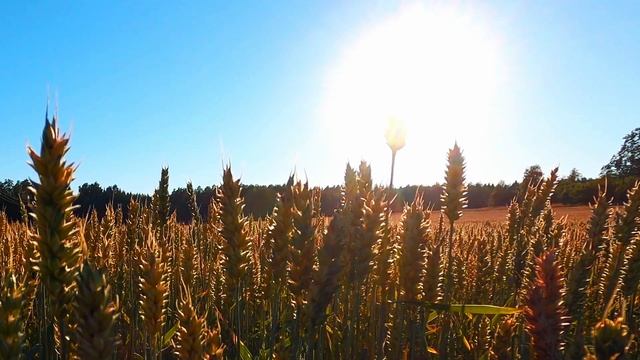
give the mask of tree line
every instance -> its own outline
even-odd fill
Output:
[[[601,170],[600,177],[589,179],[582,176],[578,170],[573,169],[568,176],[560,180],[552,199],[553,203],[572,205],[589,204],[598,193],[598,187],[606,186],[607,194],[616,205],[626,201],[626,192],[640,177],[640,127],[623,137],[623,143],[619,150]],[[534,165],[526,169],[520,182],[489,184],[468,184],[468,208],[496,207],[506,206],[524,192],[529,184],[535,185],[544,175],[540,166]],[[114,185],[103,188],[99,183],[82,184],[78,189],[76,203],[76,215],[85,217],[94,209],[100,217],[104,214],[107,204],[111,203],[126,215],[130,200],[135,197],[139,202],[151,204],[151,196],[147,194],[138,194],[127,192]],[[276,203],[277,194],[281,192],[284,185],[243,185],[243,193],[245,200],[245,215],[260,218],[270,215]],[[0,210],[4,210],[11,219],[18,219],[23,215],[30,198],[28,188],[31,183],[27,180],[18,181],[6,180],[0,183]],[[441,185],[435,184],[428,186],[420,186],[414,185],[395,188],[391,192],[396,199],[391,206],[393,211],[400,212],[405,204],[413,200],[417,191],[421,191],[425,204],[432,204],[435,210],[439,209],[441,191]],[[190,221],[189,194],[186,187],[180,187],[173,190],[170,196],[170,210],[176,214],[178,221],[185,222]],[[338,206],[341,196],[341,186],[329,186],[321,189],[321,212],[329,217]],[[193,188],[200,214],[204,219],[208,216],[209,204],[216,191],[216,186]]]
[[[100,216],[104,215],[107,205],[111,202],[115,208],[121,208],[126,216],[130,200],[135,197],[139,202],[151,204],[151,196],[147,194],[137,194],[124,191],[115,185],[104,187],[97,183],[85,183],[78,188],[76,203],[76,215],[84,217],[94,210]],[[505,207],[522,193],[526,181],[532,179],[523,179],[523,181],[510,183],[484,184],[477,183],[468,185],[468,208],[497,207]],[[591,179],[566,177],[560,180],[552,199],[553,203],[572,205],[588,204],[597,195],[599,186],[604,186],[605,182],[604,178]],[[243,185],[243,191],[245,202],[245,214],[257,218],[270,215],[275,205],[278,193],[282,191],[284,185]],[[27,188],[30,184],[28,180],[18,181],[6,180],[0,183],[0,209],[4,209],[10,218],[18,220],[21,216],[21,201],[26,204],[30,201]],[[432,204],[434,211],[439,209],[439,198],[442,192],[440,184],[426,186],[411,185],[393,189],[393,194],[396,198],[392,206],[394,211],[400,212],[405,203],[409,203],[414,199],[416,192],[420,191],[426,204]],[[170,195],[170,207],[180,222],[190,222],[189,195],[186,187],[180,187],[173,190]],[[616,204],[626,201],[626,189],[630,188],[639,177],[630,176],[626,177],[606,177],[607,193]],[[337,186],[321,187],[321,209],[323,214],[330,215],[338,208],[341,195],[341,187]],[[201,217],[208,218],[209,204],[216,191],[216,186],[196,187],[194,192]],[[529,169],[539,170],[538,166]]]

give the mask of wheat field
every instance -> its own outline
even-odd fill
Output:
[[[66,160],[70,139],[59,130],[55,119],[44,126],[41,149],[29,149],[29,157],[36,174],[32,189],[34,202],[23,206],[23,221],[11,222],[0,213],[0,359],[585,359],[639,359],[640,281],[640,191],[637,184],[629,190],[627,203],[615,208],[602,192],[580,216],[562,217],[549,203],[557,180],[557,169],[517,198],[498,216],[477,211],[466,214],[464,158],[457,145],[449,151],[440,212],[432,211],[419,195],[399,214],[390,214],[388,190],[372,184],[370,167],[366,163],[346,168],[340,208],[328,219],[320,215],[320,192],[290,176],[270,217],[252,220],[243,215],[243,187],[227,166],[209,210],[210,217],[201,219],[195,197],[191,195],[192,222],[180,225],[169,209],[169,170],[164,168],[151,204],[132,200],[127,209],[108,207],[105,217],[74,218],[72,183],[75,167]]]

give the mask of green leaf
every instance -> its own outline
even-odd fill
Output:
[[[517,308],[496,306],[492,305],[476,305],[472,304],[468,305],[462,304],[450,304],[445,311],[469,314],[480,315],[506,315],[519,313],[523,310]]]
[[[424,306],[428,309],[438,312],[460,313],[478,315],[506,315],[519,313],[523,310],[517,308],[496,306],[492,305],[470,304],[449,304],[425,302],[413,301],[402,301],[398,304],[410,304]],[[428,316],[431,317],[433,312]]]
[[[240,357],[243,360],[252,360],[252,355],[251,353],[245,344],[240,340],[239,339]]]
[[[434,319],[438,317],[438,313],[435,311],[430,311],[430,312],[427,318],[427,323],[429,323],[434,320]]]
[[[179,326],[179,323],[177,323],[163,335],[162,340],[163,347],[168,346],[173,336],[176,332]]]
[[[467,350],[467,351],[471,351],[472,350],[472,346],[471,345],[467,339],[463,334],[462,336],[463,344]]]

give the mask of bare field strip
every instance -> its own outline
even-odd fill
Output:
[[[506,221],[507,211],[507,206],[503,207],[491,207],[471,209],[464,209],[462,218],[458,221],[462,223],[473,223],[496,222]],[[586,205],[574,206],[556,205],[558,206],[553,206],[554,214],[557,219],[566,216],[569,221],[587,221],[591,213],[590,207]],[[438,216],[437,211],[434,211],[431,216],[431,221],[438,221]],[[399,213],[394,213],[392,217],[394,221],[399,221],[401,214]]]

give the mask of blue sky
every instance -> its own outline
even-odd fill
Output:
[[[384,88],[399,66],[389,67],[390,76],[384,76],[386,62],[411,57],[412,44],[393,57],[379,59],[369,76],[367,55],[386,53],[381,44],[403,41],[386,35],[405,33],[392,30],[417,11],[439,18],[441,10],[462,26],[462,43],[452,45],[469,59],[451,59],[458,65],[483,74],[459,80],[446,107],[407,124],[407,147],[399,152],[396,184],[429,184],[442,179],[447,147],[457,140],[466,152],[469,180],[487,182],[518,180],[526,166],[537,163],[547,170],[559,164],[564,175],[573,167],[592,177],[620,146],[622,137],[640,124],[640,23],[638,2],[566,1],[457,3],[430,2],[416,3],[379,1],[204,2],[54,2],[0,3],[0,178],[24,178],[34,175],[26,163],[26,144],[38,145],[47,99],[58,112],[62,128],[72,134],[70,160],[79,163],[76,184],[97,181],[104,185],[116,184],[129,191],[152,192],[163,164],[170,167],[172,187],[183,186],[190,179],[197,185],[218,184],[223,164],[229,162],[245,183],[283,183],[293,169],[316,185],[340,184],[346,161],[371,160],[376,181],[386,183],[389,161],[382,131],[365,116],[378,117],[374,104],[364,113],[360,107],[379,98],[349,94],[350,89]],[[414,41],[451,33],[448,23],[411,37]],[[464,37],[480,30],[485,48]],[[388,90],[410,98],[409,86],[394,82],[400,89]],[[435,69],[420,74],[455,74],[459,69]],[[444,35],[445,50],[459,38]],[[425,108],[437,107],[436,101],[424,100]],[[448,118],[447,109],[460,116]],[[492,96],[485,99],[485,89],[490,89]]]

